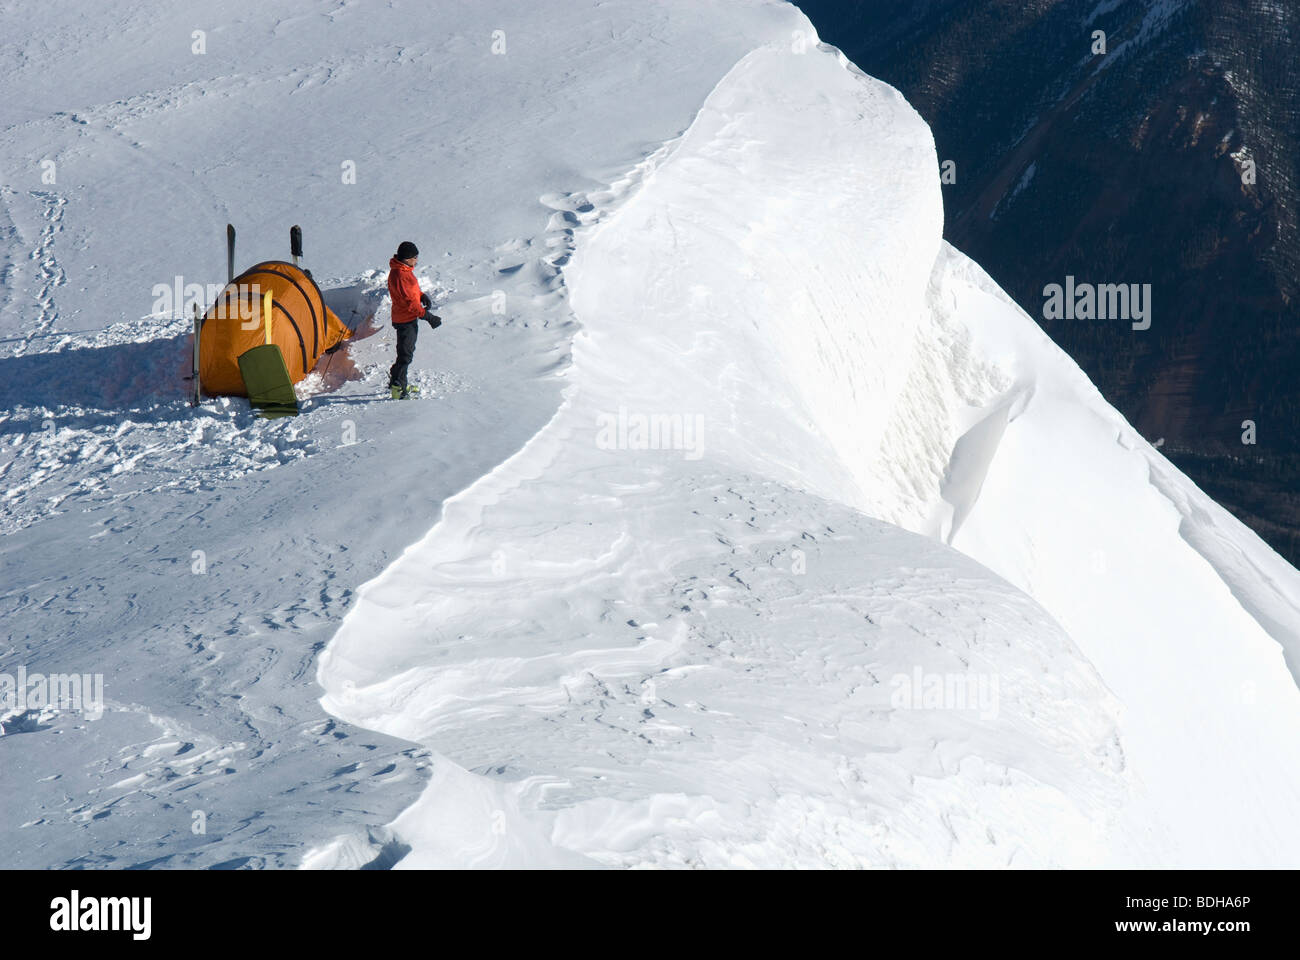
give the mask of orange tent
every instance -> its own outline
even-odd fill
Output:
[[[319,288],[305,271],[287,262],[269,261],[257,264],[228,283],[204,317],[201,325],[199,358],[201,386],[208,395],[247,395],[237,358],[254,347],[270,343],[279,346],[293,384],[303,379],[326,351],[350,337],[352,333],[324,303]]]

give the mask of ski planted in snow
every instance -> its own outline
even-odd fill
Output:
[[[234,280],[235,246],[236,232],[233,224],[228,223],[227,228],[228,275],[228,283]]]
[[[200,359],[201,316],[198,303],[194,303],[193,308],[193,343],[192,366],[193,394],[191,405],[198,406],[201,402]]]
[[[291,228],[290,235],[291,254],[294,266],[298,268],[300,259],[303,255],[302,232],[300,226],[295,225]]]

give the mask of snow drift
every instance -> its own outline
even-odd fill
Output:
[[[712,93],[687,132],[605,193],[584,198],[575,253],[564,272],[579,331],[562,408],[520,453],[446,504],[443,521],[361,594],[319,667],[327,708],[346,719],[432,746],[443,771],[393,828],[413,849],[404,865],[457,864],[659,864],[1294,864],[1300,841],[1286,817],[1297,801],[1300,698],[1281,654],[1299,622],[1297,575],[1139,439],[1074,366],[977,267],[943,243],[937,162],[928,128],[893,89],[864,76],[830,47],[765,46],[742,59]],[[953,674],[996,680],[1000,706],[991,716],[952,708],[911,711],[889,695],[901,677]],[[933,539],[952,545],[1033,598],[1035,605]],[[928,545],[868,516],[933,538]]]
[[[1,717],[0,827],[9,866],[810,865],[1295,864],[1295,691],[1281,652],[1297,662],[1296,574],[1149,449],[973,263],[942,244],[936,159],[928,129],[900,98],[817,44],[796,7],[771,0],[534,0],[456,4],[222,0],[209,6],[208,54],[191,52],[192,11],[114,0],[79,15],[31,2],[3,12],[8,119],[0,133],[8,180],[0,189],[0,610],[9,638],[0,666],[104,675],[103,718],[68,711]],[[329,370],[300,382],[301,417],[258,421],[239,400],[185,404],[189,319],[153,303],[157,284],[224,279],[220,227],[233,220],[246,256],[282,256],[285,228],[299,222],[328,306],[359,332]],[[381,268],[404,236],[427,249],[422,278],[446,323],[416,354],[420,403],[379,401],[392,352]],[[336,713],[405,741],[322,716],[313,666]],[[415,105],[394,143],[392,102]],[[204,836],[190,829],[197,810],[215,813]]]

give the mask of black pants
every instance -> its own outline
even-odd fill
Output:
[[[407,387],[407,370],[413,359],[418,333],[418,319],[408,322],[394,325],[396,333],[396,348],[397,354],[396,361],[390,369],[390,386],[395,385],[403,387]]]

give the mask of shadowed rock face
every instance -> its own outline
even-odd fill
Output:
[[[822,35],[870,73],[898,87],[933,127],[940,159],[954,161],[956,180],[945,186],[946,238],[978,261],[1068,351],[1115,406],[1208,492],[1233,511],[1293,563],[1300,561],[1300,393],[1300,231],[1297,227],[1297,184],[1300,180],[1300,9],[1268,0],[857,0],[805,0],[799,3]],[[1043,287],[1069,277],[1092,283],[1152,284],[1151,329],[1135,331],[1127,320],[1046,319]],[[1256,445],[1242,444],[1245,420],[1256,423]],[[1106,31],[1107,54],[1092,53],[1096,30]],[[1244,173],[1253,161],[1255,183]]]

